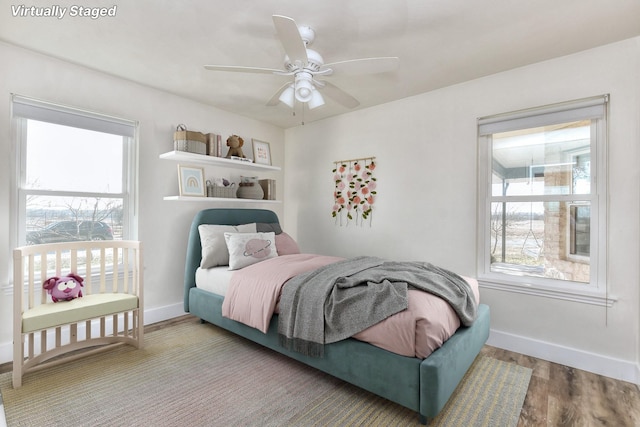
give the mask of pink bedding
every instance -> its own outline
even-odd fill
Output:
[[[233,275],[222,306],[222,316],[244,323],[266,333],[272,316],[277,310],[280,291],[285,282],[296,275],[313,270],[324,265],[342,260],[343,258],[310,254],[294,254],[281,256],[260,262],[236,271]],[[449,304],[440,298],[428,293],[416,290],[409,290],[409,308],[353,336],[357,339],[401,355],[412,357],[425,358],[444,343],[460,327],[460,320]],[[478,284],[476,280],[464,277],[472,287],[475,298],[479,302]]]

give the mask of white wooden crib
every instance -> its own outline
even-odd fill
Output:
[[[143,253],[140,241],[85,241],[45,244],[19,247],[13,250],[14,271],[13,388],[21,387],[24,373],[72,360],[125,342],[139,348],[143,345]],[[50,277],[62,277],[72,272],[84,278],[82,291],[83,297],[68,301],[52,302],[51,297],[43,287],[43,282]],[[75,352],[90,347],[96,347],[90,350]]]

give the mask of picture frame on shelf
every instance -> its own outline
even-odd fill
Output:
[[[271,166],[272,165],[270,149],[270,143],[262,141],[256,139],[252,139],[253,151],[254,163],[258,164],[267,165]]]
[[[205,197],[206,193],[204,179],[204,168],[200,167],[187,166],[183,165],[178,165],[179,196]]]

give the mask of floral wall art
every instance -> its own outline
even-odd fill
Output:
[[[347,225],[353,221],[357,226],[367,223],[371,226],[373,206],[377,196],[376,188],[377,184],[374,175],[374,171],[376,167],[375,157],[334,161],[333,177],[335,186],[334,191],[334,201],[332,215],[338,225]]]

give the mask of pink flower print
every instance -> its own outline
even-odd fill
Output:
[[[335,164],[335,169],[332,170],[334,181],[334,203],[332,206],[332,216],[335,218],[340,218],[340,225],[342,225],[343,215],[346,216],[347,222],[354,220],[358,223],[358,220],[370,220],[372,213],[372,206],[375,201],[377,185],[372,172],[377,166],[373,162],[369,163],[356,161],[351,161],[341,164]]]

